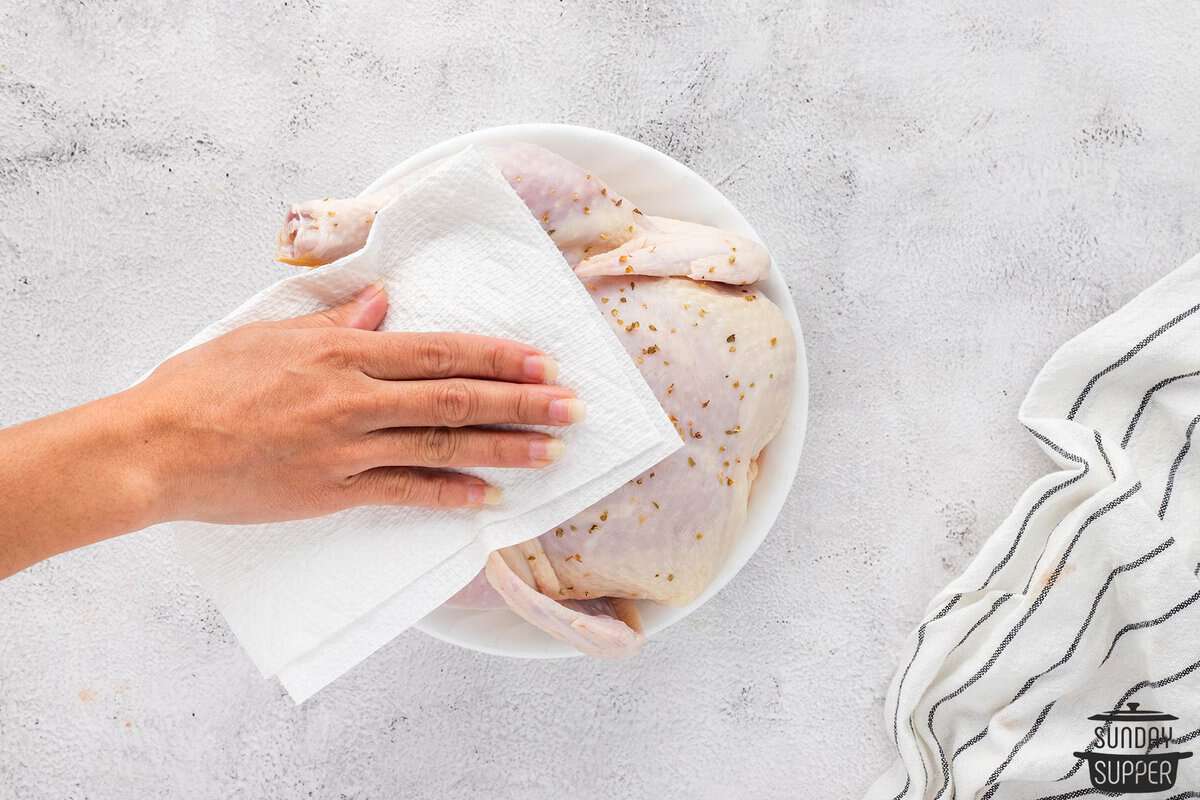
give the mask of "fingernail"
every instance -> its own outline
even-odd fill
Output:
[[[501,490],[495,487],[481,484],[468,486],[468,503],[472,505],[497,505],[501,503],[503,499],[503,494]]]
[[[535,464],[544,465],[559,460],[565,451],[565,444],[560,440],[552,438],[546,439],[538,439],[530,442],[529,449],[530,458]]]
[[[364,303],[370,300],[384,290],[386,284],[381,280],[377,280],[360,291],[354,298],[354,302],[359,303]]]
[[[527,356],[524,361],[523,370],[526,379],[549,384],[554,383],[558,376],[559,371],[557,363],[549,357],[537,355],[538,356]]]
[[[549,415],[552,421],[563,423],[573,423],[581,421],[586,415],[586,405],[582,400],[572,398],[568,399],[557,399],[550,402],[549,409]]]
[[[365,329],[373,329],[379,327],[386,312],[388,303],[384,281],[378,280],[361,290],[354,298],[346,318],[343,324],[347,327]]]

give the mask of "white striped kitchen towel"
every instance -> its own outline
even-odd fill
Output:
[[[1020,419],[1058,468],[1032,485],[966,571],[937,595],[903,650],[885,704],[885,726],[899,753],[894,765],[868,790],[868,800],[1067,798],[1108,796],[1117,790],[1155,792],[1154,798],[1200,798],[1200,759],[1183,755],[1200,744],[1200,451],[1191,445],[1200,419],[1200,259],[1198,255],[1136,298],[1124,308],[1060,348],[1039,375],[1020,409]]]

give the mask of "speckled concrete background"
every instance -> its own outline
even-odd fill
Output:
[[[1114,309],[1200,247],[1199,6],[1186,0],[1136,14],[1123,2],[1018,3],[993,12],[971,2],[811,3],[439,3],[431,10],[399,12],[389,3],[286,2],[254,8],[233,3],[2,3],[0,17],[0,422],[12,423],[122,388],[202,325],[282,274],[267,255],[284,199],[354,190],[414,150],[472,128],[521,121],[564,121],[611,129],[666,151],[717,183],[762,233],[789,277],[807,333],[813,378],[812,423],[800,479],[774,535],[729,589],[630,663],[518,663],[461,651],[411,632],[300,709],[256,673],[209,603],[153,530],[54,560],[0,584],[0,797],[475,797],[855,797],[892,758],[880,710],[899,647],[935,588],[964,565],[1028,481],[1047,466],[1014,418],[1027,384],[1058,344]]]

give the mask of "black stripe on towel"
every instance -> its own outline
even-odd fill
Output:
[[[1200,309],[1200,303],[1176,316],[1149,334],[1123,356],[1102,370],[1091,378],[1078,397],[1067,416],[1068,421],[1074,419],[1085,399],[1097,382],[1106,375],[1122,366],[1130,360],[1162,334]]]
[[[1095,444],[1106,465],[1111,477],[1115,480],[1116,478],[1115,472],[1113,469],[1112,464],[1103,446],[1101,436],[1098,430],[1094,430],[1094,436]]]
[[[1146,392],[1137,410],[1131,419],[1121,442],[1121,449],[1126,448],[1134,432],[1135,428],[1140,420],[1152,397],[1157,391],[1178,380],[1200,376],[1200,370],[1174,376],[1165,379],[1156,384]]]
[[[1117,632],[1104,658],[1101,662],[1101,666],[1108,660],[1120,639],[1129,632],[1156,626],[1164,622],[1200,598],[1200,591],[1197,591],[1187,598],[1160,616],[1152,619],[1126,625]]]
[[[1043,435],[1031,428],[1026,428],[1032,435],[1063,457],[1083,466],[1082,471],[1070,478],[1046,491],[1031,507],[1027,513],[1006,554],[993,568],[987,578],[979,587],[980,591],[986,588],[994,578],[1012,558],[1033,516],[1050,497],[1062,490],[1085,478],[1090,471],[1090,463],[1082,457],[1066,451]]]
[[[1200,736],[1200,727],[1183,736],[1171,740],[1171,744],[1175,745],[1184,744]]]
[[[1167,483],[1158,514],[1160,520],[1164,519],[1173,489],[1176,474],[1182,462],[1186,456],[1191,446],[1192,435],[1200,419],[1200,415],[1196,415],[1191,421],[1186,431],[1185,441],[1173,463],[1169,473]]]
[[[909,672],[919,653],[925,639],[925,633],[928,625],[944,617],[958,602],[962,598],[963,594],[956,594],[931,618],[922,623],[919,627],[917,633],[917,642],[912,656],[901,677],[897,690],[897,704],[893,724],[893,733],[894,743],[898,744],[898,721],[899,703],[905,681]]]
[[[904,683],[912,666],[916,659],[925,640],[925,632],[929,624],[945,616],[956,605],[963,595],[961,593],[953,595],[947,603],[931,618],[920,625],[917,632],[917,642],[911,658],[902,675],[898,685],[896,696],[896,705],[893,723],[893,736],[894,742],[898,748],[898,716]],[[899,800],[906,795],[911,785],[911,777],[906,772],[906,780],[904,786],[892,800]],[[918,738],[910,717],[909,722],[914,741]],[[928,783],[928,776],[926,772],[925,782]],[[923,758],[921,764],[924,770]]]
[[[1002,604],[1006,602],[1015,595],[1011,593],[1004,593],[998,597],[991,607],[967,632],[960,640],[949,652],[947,656],[956,650],[983,624],[997,611]]]
[[[899,800],[907,794],[911,784],[911,776],[906,773],[906,779],[904,784],[899,793],[892,798],[892,800]],[[922,767],[923,777],[923,786],[927,786],[928,782],[928,771],[922,758],[920,761]],[[908,722],[914,742],[917,738],[917,734],[911,718],[909,718]]]
[[[986,782],[990,787],[980,800],[990,800],[1000,786],[998,780],[1001,773],[1012,761],[1023,746],[1031,740],[1045,720],[1057,701],[1052,701],[1043,708],[1032,727],[1014,746],[1004,761],[995,769]]]

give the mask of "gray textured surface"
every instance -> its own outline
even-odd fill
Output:
[[[1200,152],[1197,5],[1179,1],[1137,14],[1123,3],[1029,3],[991,12],[971,3],[519,3],[506,8],[456,1],[402,14],[385,2],[351,6],[308,0],[253,9],[209,4],[2,3],[0,7],[0,201],[1,423],[25,419],[123,387],[202,325],[282,274],[267,258],[283,199],[353,190],[414,150],[470,128],[521,121],[566,121],[610,129],[663,149],[718,183],[765,237],[789,277],[806,330],[813,378],[811,430],[799,481],[775,533],[728,590],[630,663],[516,663],[457,650],[411,632],[299,710],[254,671],[213,609],[153,530],[57,559],[0,584],[0,797],[472,797],[730,797],[857,796],[891,758],[880,709],[898,649],[932,592],[966,562],[1044,461],[1014,419],[1027,384],[1058,344],[1097,320],[1200,248]]]

